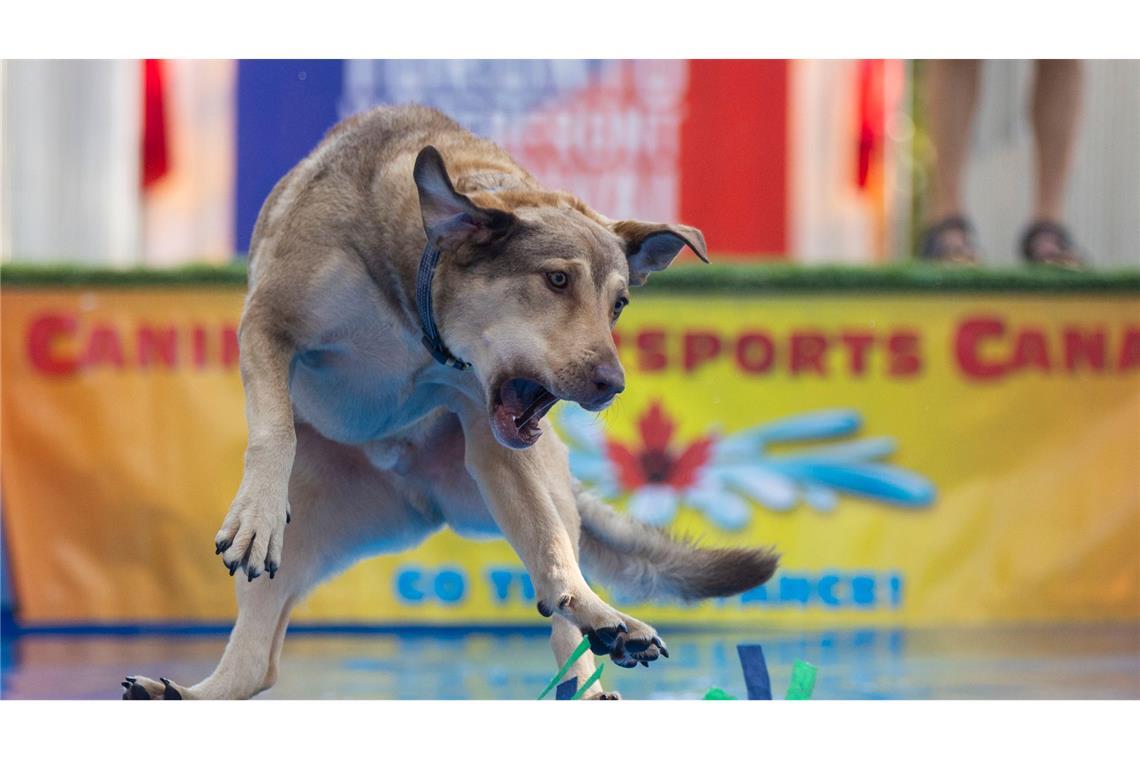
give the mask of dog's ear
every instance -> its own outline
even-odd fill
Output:
[[[702,261],[708,263],[706,243],[703,235],[699,229],[679,224],[659,224],[628,220],[611,223],[611,230],[624,241],[629,266],[631,286],[643,285],[651,272],[663,270],[670,264],[684,246],[688,245]]]
[[[429,241],[441,248],[452,248],[463,242],[487,243],[505,233],[515,219],[509,212],[482,208],[473,203],[468,197],[456,191],[448,175],[442,156],[435,147],[429,145],[421,150],[416,159],[413,175],[418,191],[423,225]]]

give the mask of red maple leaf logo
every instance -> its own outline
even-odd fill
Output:
[[[690,443],[679,454],[670,446],[675,428],[674,420],[666,414],[660,401],[656,399],[639,419],[638,425],[641,437],[641,447],[635,451],[615,440],[607,439],[607,454],[616,466],[619,481],[624,489],[631,491],[648,484],[661,484],[681,489],[695,484],[700,468],[708,462],[713,439],[707,435]]]

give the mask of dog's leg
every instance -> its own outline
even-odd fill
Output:
[[[291,561],[281,568],[272,582],[251,583],[243,576],[239,576],[235,585],[239,611],[237,619],[221,659],[213,673],[194,686],[186,687],[166,679],[160,681],[134,676],[124,682],[126,699],[247,699],[272,686],[277,677],[277,663],[292,606],[321,578],[326,555],[336,555],[340,549],[327,539],[331,531],[336,531],[340,518],[334,505],[318,504],[292,493],[296,516],[285,539],[285,547]]]
[[[365,553],[406,548],[415,544],[439,526],[439,521],[409,506],[415,497],[409,497],[400,478],[372,467],[361,450],[329,442],[302,424],[297,431],[297,451],[289,491],[294,517],[285,538],[285,551],[290,559],[272,582],[249,582],[240,577],[236,585],[240,613],[221,660],[213,673],[192,687],[134,676],[124,684],[126,699],[237,699],[251,697],[273,685],[277,676],[277,666],[291,608],[318,582],[352,563]]]
[[[239,613],[221,660],[212,674],[194,686],[186,687],[165,679],[157,681],[139,676],[129,677],[124,683],[124,699],[246,699],[272,686],[276,678],[276,664],[291,608],[305,593],[318,573],[318,549],[323,520],[321,510],[306,509],[307,504],[297,503],[297,518],[285,538],[291,561],[281,569],[273,583],[251,583],[239,576],[236,586]]]
[[[252,300],[243,316],[239,334],[240,369],[246,400],[246,411],[249,433],[242,480],[237,494],[215,539],[215,545],[232,576],[240,567],[252,581],[264,571],[272,580],[281,565],[285,526],[290,519],[288,488],[296,445],[292,404],[289,393],[289,371],[294,352],[293,344],[274,323],[274,317]]]
[[[577,538],[580,525],[565,448],[546,423],[544,433],[537,443],[525,450],[510,450],[498,444],[489,428],[483,410],[469,410],[460,415],[464,428],[466,465],[499,528],[520,557],[535,586],[538,612],[547,617],[557,614],[565,618],[590,639],[593,653],[610,655],[616,663],[628,668],[669,653],[653,627],[615,610],[590,589],[582,575],[577,559]]]

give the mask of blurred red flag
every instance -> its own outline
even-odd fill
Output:
[[[167,173],[169,167],[167,126],[165,112],[165,74],[163,61],[158,59],[145,59],[143,63],[144,90],[143,97],[142,161],[142,186],[144,190],[150,187]]]
[[[870,183],[873,165],[881,171],[880,164],[883,158],[883,144],[885,127],[884,88],[884,60],[863,60],[859,62],[858,79],[858,121],[856,183],[861,190],[867,190]]]

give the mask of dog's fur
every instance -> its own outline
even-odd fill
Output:
[[[609,221],[569,194],[544,190],[500,148],[469,133],[435,110],[412,106],[379,108],[342,122],[273,189],[257,220],[250,251],[249,286],[239,331],[241,373],[246,395],[249,435],[242,485],[215,541],[226,567],[244,572],[237,586],[239,616],[215,673],[191,687],[133,676],[124,682],[124,698],[247,698],[273,685],[290,610],[316,583],[367,555],[410,548],[446,524],[463,535],[504,535],[518,553],[533,581],[540,613],[553,617],[552,648],[561,665],[586,633],[594,650],[628,667],[669,654],[653,628],[612,608],[589,588],[579,567],[630,596],[670,596],[684,600],[734,594],[767,581],[777,565],[774,553],[750,549],[701,549],[619,514],[578,488],[569,471],[566,450],[546,421],[515,427],[524,400],[514,397],[539,385],[565,402],[600,410],[625,386],[611,330],[631,287],[668,265],[686,243],[704,259],[705,239],[691,226]],[[436,363],[422,345],[414,295],[417,266],[428,238],[443,251],[433,288],[436,320],[448,348],[473,366],[464,372]],[[589,652],[568,674],[584,681],[595,667]],[[596,683],[587,697],[613,698]]]

